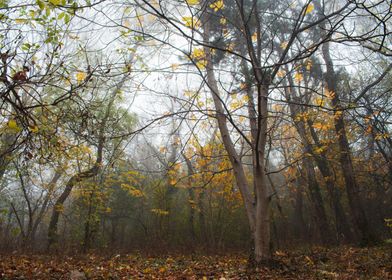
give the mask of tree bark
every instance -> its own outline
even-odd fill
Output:
[[[322,45],[322,53],[327,69],[325,78],[327,87],[328,90],[334,93],[332,99],[333,110],[335,111],[334,122],[335,131],[338,138],[339,153],[340,151],[339,159],[344,179],[350,208],[352,212],[354,222],[359,230],[361,235],[360,239],[362,244],[374,243],[376,240],[371,231],[370,228],[359,192],[360,190],[354,174],[354,170],[352,162],[351,155],[344,118],[344,112],[341,103],[337,83],[338,78],[334,70],[333,62],[330,55],[329,45],[328,41]]]

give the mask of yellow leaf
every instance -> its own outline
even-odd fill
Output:
[[[172,64],[171,67],[174,72],[176,69],[178,69],[179,65],[180,64]]]
[[[289,42],[285,41],[281,43],[280,46],[283,50],[284,49],[287,47],[288,43]]]
[[[186,0],[186,3],[190,6],[198,5],[200,1],[198,0]]]
[[[223,25],[227,23],[227,19],[223,17],[223,18],[220,19],[220,23]]]
[[[314,9],[314,4],[312,3],[310,3],[307,7],[305,11],[305,15],[311,13]]]
[[[326,146],[320,146],[322,147],[317,147],[313,149],[313,152],[316,154],[321,154],[326,148]]]
[[[294,76],[295,81],[299,83],[303,80],[303,76],[300,72],[296,72]]]
[[[223,0],[219,0],[215,2],[209,5],[211,6],[209,6],[212,10],[213,8],[215,12],[216,12],[221,9],[223,9],[224,5]]]
[[[169,182],[170,185],[174,185],[178,182],[174,179],[170,179]]]
[[[185,25],[186,26],[190,28],[197,28],[201,26],[201,25],[200,21],[196,18],[194,17],[189,16],[185,17],[182,17],[182,19]]]
[[[243,102],[247,103],[249,100],[249,96],[248,95],[244,95],[242,99],[243,101]]]
[[[196,62],[196,66],[202,70],[206,68],[207,64],[207,62],[204,58],[203,60],[200,60]]]
[[[257,33],[255,32],[251,37],[252,42],[256,42],[257,40]]]
[[[342,116],[343,112],[339,110],[340,111],[335,111],[334,114],[334,118],[337,119],[338,119]]]
[[[310,71],[312,66],[312,62],[309,58],[307,61],[306,59],[305,66],[307,71]]]
[[[39,131],[38,126],[31,126],[33,127],[29,127],[30,131],[34,133],[37,133]]]
[[[12,119],[10,120],[9,120],[7,124],[9,128],[14,130],[18,130],[19,128],[16,121]]]
[[[315,102],[317,106],[323,107],[325,104],[325,100],[322,98],[316,98]]]
[[[332,91],[327,90],[329,89],[325,89],[325,94],[327,98],[331,100],[335,97],[335,93]]]
[[[76,79],[79,83],[83,81],[84,81],[85,77],[86,79],[87,74],[84,72],[77,72],[76,75]]]
[[[187,97],[191,97],[196,94],[195,93],[195,92],[190,90],[185,90],[184,93],[185,96]]]
[[[23,24],[27,22],[27,19],[15,19],[15,23],[18,24]]]
[[[280,70],[277,72],[277,76],[280,78],[284,77],[286,74],[285,70]]]
[[[314,264],[314,263],[310,257],[306,256],[305,257],[305,258],[308,263],[309,264],[313,266]]]
[[[227,47],[228,52],[229,51],[233,51],[235,46],[235,44],[234,43],[230,43]]]

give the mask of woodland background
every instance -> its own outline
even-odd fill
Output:
[[[4,252],[151,252],[164,254],[168,252],[207,253],[251,252],[257,264],[278,257],[281,250],[318,246],[355,245],[366,246],[391,242],[392,212],[391,63],[392,49],[391,22],[391,1],[333,1],[205,0],[125,1],[53,0],[22,1],[2,0],[0,4],[0,83],[0,250]]]

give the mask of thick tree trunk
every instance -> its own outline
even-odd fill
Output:
[[[256,215],[254,239],[255,247],[254,251],[256,263],[261,263],[267,261],[271,258],[270,229],[270,224],[269,201],[270,201],[267,190],[266,175],[263,168],[259,167],[254,175],[256,179],[256,194],[257,198],[256,211]]]

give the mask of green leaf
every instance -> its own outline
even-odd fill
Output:
[[[58,19],[61,20],[63,17],[64,19],[65,13],[66,12],[63,12],[58,15]]]
[[[61,4],[61,0],[49,0],[50,3],[56,6],[60,5]]]
[[[68,24],[70,22],[71,18],[69,15],[70,14],[65,14],[64,19],[65,24]]]
[[[45,10],[45,14],[48,18],[50,16],[51,10],[49,7],[46,7]]]
[[[36,3],[42,11],[45,7],[44,1],[43,3],[41,0],[37,0]]]

